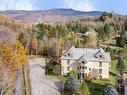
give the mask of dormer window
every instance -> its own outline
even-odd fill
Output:
[[[70,57],[71,55],[72,54],[68,53],[63,56],[67,57]]]
[[[68,56],[70,56],[70,53],[68,53]]]
[[[101,54],[99,54],[95,56],[97,57],[95,58],[103,59],[105,57]]]
[[[86,61],[82,61],[83,65],[85,62]]]
[[[102,58],[104,56],[100,55],[99,54],[99,58]]]
[[[104,59],[104,58],[105,54],[104,56],[105,52],[101,47],[99,50],[95,55],[95,57],[100,59]]]

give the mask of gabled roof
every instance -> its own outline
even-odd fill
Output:
[[[110,62],[111,60],[110,53],[109,52],[105,52],[102,48],[97,49],[91,48],[75,48],[74,46],[72,47],[68,50],[64,52],[61,58],[61,59],[65,59],[80,60],[82,58],[88,61],[103,61]],[[99,54],[99,53],[103,55],[105,57],[101,58],[99,58],[95,55]],[[71,53],[72,56],[71,57],[67,56],[66,55],[65,57],[66,53],[69,53],[67,52]]]

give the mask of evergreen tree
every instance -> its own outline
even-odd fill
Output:
[[[125,65],[124,61],[122,57],[120,57],[119,56],[118,61],[116,65],[116,69],[121,73],[125,70]]]
[[[108,39],[110,36],[110,31],[111,33],[110,26],[107,22],[104,27],[104,33],[107,37]]]
[[[105,88],[104,89],[102,93],[102,95],[118,95],[118,93],[115,88],[110,85],[109,85]]]
[[[65,84],[65,90],[73,92],[73,91],[77,91],[80,87],[80,82],[77,77],[77,75],[72,74],[70,75],[69,76],[69,77]]]
[[[127,45],[127,34],[126,34],[124,29],[122,29],[122,31],[120,35],[121,36],[117,38],[116,41],[117,46],[124,47],[122,46]]]

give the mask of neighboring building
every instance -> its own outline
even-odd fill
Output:
[[[123,72],[123,74],[117,78],[117,89],[119,93],[119,94],[126,95],[127,95],[127,72]]]
[[[68,75],[71,70],[75,70],[77,71],[79,76],[82,77],[84,77],[90,74],[94,77],[97,78],[109,78],[109,69],[111,65],[110,66],[111,60],[110,53],[106,52],[101,48],[100,49],[86,48],[76,48],[73,46],[68,50],[64,51],[61,58],[61,75]]]

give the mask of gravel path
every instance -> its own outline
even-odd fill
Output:
[[[32,90],[32,95],[61,95],[59,91],[60,85],[60,81],[56,78],[50,76],[46,76],[45,73],[45,60],[42,58],[33,58],[35,59],[30,59],[29,62],[30,71],[30,75]]]

